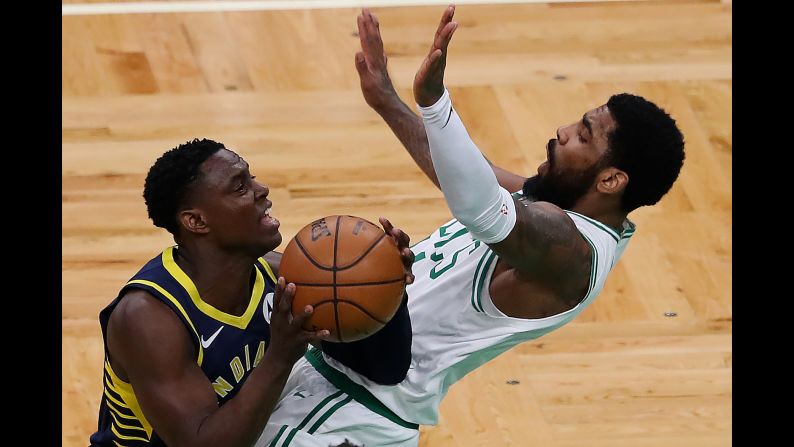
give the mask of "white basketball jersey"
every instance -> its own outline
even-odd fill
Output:
[[[592,247],[593,259],[589,290],[584,300],[574,308],[554,316],[538,319],[520,319],[506,316],[496,308],[489,295],[489,285],[498,257],[486,244],[473,238],[466,228],[454,218],[411,248],[416,257],[413,267],[415,282],[407,287],[409,311],[413,329],[412,360],[406,379],[396,386],[385,386],[374,383],[326,355],[324,357],[328,364],[343,372],[354,381],[366,387],[372,394],[404,420],[419,424],[434,425],[438,420],[438,407],[450,386],[468,373],[519,343],[539,337],[567,323],[583,310],[601,291],[608,273],[621,255],[635,228],[634,224],[627,220],[621,235],[601,223],[573,212],[567,212]]]

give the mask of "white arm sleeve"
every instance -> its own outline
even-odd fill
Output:
[[[513,228],[516,221],[515,206],[510,193],[499,185],[492,168],[469,136],[460,118],[453,108],[447,89],[442,96],[435,104],[428,107],[419,106],[428,140],[433,165],[443,193],[452,213],[471,233],[476,238],[486,243],[495,243],[504,240]]]

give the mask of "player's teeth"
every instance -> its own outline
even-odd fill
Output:
[[[268,216],[270,216],[271,208],[267,208],[265,211],[265,215]]]

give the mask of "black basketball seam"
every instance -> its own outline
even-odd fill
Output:
[[[388,323],[381,320],[373,315],[365,308],[359,304],[353,301],[344,299],[337,299],[335,301],[349,304],[359,309],[369,317],[374,320],[384,325]],[[317,302],[312,306],[317,307],[322,304],[328,303],[334,300],[326,300]],[[336,307],[336,302],[334,304]]]
[[[333,290],[334,310],[334,314],[337,332],[337,337],[341,343],[343,339],[339,321],[339,317],[337,303],[337,290],[336,283],[337,261],[337,250],[339,230],[341,216],[337,216],[334,238],[333,259]]]
[[[337,269],[340,270],[345,270],[351,268],[365,258],[368,253],[374,249],[374,248],[386,235],[384,232],[377,240],[373,242],[369,248],[361,255],[350,264],[344,267]]]
[[[302,252],[305,256],[313,265],[322,270],[328,271],[332,271],[333,267],[329,268],[321,265],[313,259],[311,255],[306,251],[297,237],[295,237],[295,241],[298,247]]]
[[[294,282],[295,286],[316,287],[332,287],[336,284],[337,287],[352,287],[361,286],[380,285],[387,284],[404,281],[404,276],[396,279],[390,280],[373,282],[351,283],[344,283],[338,284],[338,283],[330,284],[312,283],[308,283]]]

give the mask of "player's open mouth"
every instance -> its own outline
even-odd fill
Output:
[[[261,222],[266,225],[271,226],[279,226],[280,222],[275,218],[271,216],[271,214],[272,206],[267,208],[266,208],[261,218]]]

